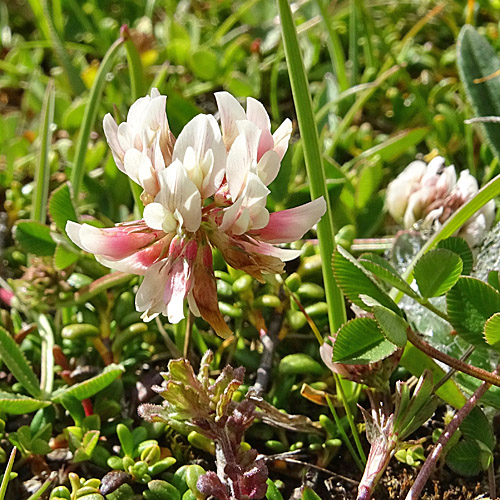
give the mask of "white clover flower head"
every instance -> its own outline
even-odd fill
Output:
[[[218,308],[216,286],[212,263],[212,248],[218,248],[229,265],[241,269],[262,281],[262,274],[282,272],[283,262],[296,257],[299,251],[276,248],[275,244],[292,242],[300,238],[319,220],[327,208],[323,197],[299,207],[270,214],[266,207],[269,185],[277,176],[291,134],[291,121],[285,121],[272,135],[270,120],[262,104],[253,99],[248,99],[246,113],[233,96],[225,92],[216,95],[219,106],[222,130],[213,116],[201,114],[192,119],[184,128],[176,141],[169,131],[165,109],[166,99],[155,88],[151,94],[133,104],[124,123],[118,124],[107,114],[104,120],[104,129],[118,168],[143,187],[144,214],[141,220],[102,229],[85,224],[67,223],[66,231],[73,242],[86,251],[93,253],[100,262],[111,268],[145,276],[136,296],[136,307],[147,321],[160,314],[166,315],[171,323],[176,323],[183,318],[185,301],[193,313],[204,318],[220,336],[229,336],[231,332]]]

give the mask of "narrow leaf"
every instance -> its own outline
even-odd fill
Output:
[[[464,86],[468,98],[477,116],[500,116],[500,81],[498,77],[480,82],[476,81],[494,74],[500,67],[500,59],[486,39],[481,35],[470,25],[465,25],[461,31],[457,43],[457,62],[460,78]],[[484,130],[487,140],[495,155],[500,159],[500,125],[495,123],[485,123],[480,125]]]
[[[425,255],[415,264],[414,274],[420,291],[424,298],[434,297],[442,295],[452,288],[459,278],[463,268],[463,264],[461,258],[455,253],[449,250],[443,249],[435,249]]]
[[[14,340],[4,328],[0,326],[0,357],[18,382],[34,397],[39,397],[41,393],[38,380],[34,372],[27,362],[19,347]]]
[[[376,254],[370,253],[360,255],[358,262],[366,269],[375,275],[375,277],[391,286],[396,288],[411,297],[415,298],[419,296],[410,286],[407,282],[402,279],[392,265],[382,257]]]
[[[0,411],[7,412],[5,413],[20,415],[33,412],[50,405],[51,401],[44,401],[20,395],[3,392],[0,392]]]
[[[351,364],[369,364],[386,358],[396,351],[397,346],[387,340],[380,330],[376,321],[370,318],[356,318],[346,323],[338,332],[333,349],[333,361]]]
[[[373,313],[382,332],[385,338],[394,344],[401,348],[405,347],[407,341],[406,330],[409,325],[401,316],[386,308],[381,306],[375,306],[373,309]]]
[[[45,92],[41,114],[40,128],[39,132],[40,144],[40,150],[38,154],[38,159],[35,170],[34,181],[34,193],[32,201],[31,218],[41,223],[45,223],[46,217],[46,209],[49,189],[50,171],[49,155],[52,138],[52,123],[54,119],[54,113],[55,93],[53,80],[49,80]]]
[[[397,313],[401,313],[398,307],[393,301],[372,279],[364,268],[343,248],[338,246],[333,256],[332,263],[335,277],[344,294],[354,303],[363,309],[371,311],[371,307],[366,305],[359,295],[365,295],[374,299],[380,304],[392,310]]]
[[[54,395],[54,399],[58,401],[63,394],[69,395],[81,400],[91,397],[109,385],[119,376],[124,372],[124,368],[120,365],[112,364],[107,366],[102,373],[85,381],[60,390]]]

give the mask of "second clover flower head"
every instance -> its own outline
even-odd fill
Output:
[[[272,135],[269,117],[262,104],[253,99],[248,99],[246,113],[234,97],[226,92],[216,93],[221,121],[221,129],[213,116],[201,114],[191,120],[176,139],[170,131],[165,110],[166,99],[154,88],[150,96],[143,97],[131,106],[126,121],[118,125],[108,113],[104,120],[104,130],[118,168],[143,188],[142,200],[145,206],[142,220],[118,224],[104,229],[68,221],[66,229],[69,236],[80,248],[94,254],[97,260],[106,266],[121,271],[145,276],[136,296],[136,307],[147,321],[160,314],[166,315],[172,324],[184,318],[184,303],[186,299],[193,314],[204,318],[220,336],[229,336],[231,332],[218,308],[215,278],[212,265],[212,248],[218,248],[228,264],[244,271],[262,281],[262,273],[282,273],[283,262],[295,258],[299,252],[273,246],[298,240],[325,214],[326,202],[320,198],[299,207],[270,214],[266,207],[269,185],[277,175],[291,135],[291,122],[287,119]]]

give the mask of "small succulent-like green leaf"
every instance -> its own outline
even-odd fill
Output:
[[[405,347],[407,340],[406,331],[409,325],[403,318],[392,311],[382,306],[373,306],[373,313],[382,332],[385,338],[394,344],[401,348]]]
[[[268,487],[266,493],[266,499],[269,500],[283,500],[283,497],[274,482],[270,479],[268,479],[267,482]]]
[[[397,350],[397,346],[386,339],[380,330],[376,321],[370,318],[355,318],[347,323],[339,329],[333,348],[333,361],[350,364],[369,364],[386,358],[392,354]]]
[[[474,440],[462,440],[449,450],[446,456],[446,463],[453,471],[461,475],[468,477],[474,476],[480,473],[483,469],[481,462],[481,457],[482,449],[478,441]]]
[[[488,344],[492,346],[496,350],[500,350],[500,313],[496,313],[489,318],[486,322],[484,326],[484,338]]]
[[[492,78],[482,82],[475,81],[493,74],[500,68],[500,59],[486,39],[481,35],[471,25],[465,25],[460,32],[457,43],[457,63],[460,77],[468,98],[477,116],[500,116],[500,78]],[[500,159],[500,125],[495,123],[486,123],[482,124],[487,140],[495,155]]]
[[[496,313],[500,311],[500,293],[490,285],[478,279],[470,277],[461,277],[447,295],[447,313],[450,319],[452,325],[461,336],[468,342],[477,346],[482,346],[487,345],[482,334],[485,322]]]
[[[125,456],[133,457],[134,445],[132,434],[128,428],[128,427],[121,423],[119,423],[116,428],[116,432],[121,445],[122,451]]]
[[[285,375],[298,375],[309,374],[315,376],[319,376],[324,373],[324,369],[321,364],[316,361],[308,355],[304,353],[294,353],[286,356],[282,358],[279,364],[279,373]]]
[[[171,484],[165,481],[161,480],[153,480],[148,483],[148,490],[144,491],[143,495],[146,500],[162,500],[166,498],[170,500],[181,500],[181,495],[177,488]]]
[[[41,391],[39,386],[39,382],[34,372],[27,361],[19,347],[14,340],[4,328],[0,326],[0,357],[13,375],[17,380],[30,394],[36,398],[41,396]]]
[[[459,255],[449,250],[443,249],[435,249],[422,256],[416,264],[414,270],[414,275],[421,293],[424,298],[436,297],[442,295],[452,288],[459,278],[463,268],[462,260]]]
[[[338,246],[333,255],[332,261],[333,271],[338,284],[346,296],[354,303],[363,309],[371,311],[371,307],[367,306],[364,301],[360,299],[360,295],[365,295],[374,299],[380,304],[400,314],[400,310],[394,302],[372,279],[364,268],[343,248]]]
[[[49,214],[51,218],[61,232],[65,234],[65,228],[68,221],[78,222],[77,215],[72,203],[70,190],[68,184],[65,183],[52,192],[49,201]]]
[[[449,250],[459,255],[462,260],[463,264],[462,274],[468,275],[472,271],[474,260],[472,252],[469,246],[466,241],[462,238],[458,237],[450,237],[443,240],[439,241],[436,248],[441,248]]]
[[[27,397],[25,396],[3,392],[0,392],[0,410],[10,414],[20,415],[33,412],[41,408],[48,407],[51,403],[48,401],[44,401]]]
[[[375,275],[375,277],[411,297],[418,297],[418,295],[405,280],[400,277],[398,273],[390,263],[382,257],[376,254],[370,253],[364,253],[359,258],[359,263],[366,269]]]
[[[50,256],[54,254],[56,248],[56,244],[51,237],[49,227],[39,222],[33,221],[19,221],[15,226],[15,239],[24,251],[28,253],[40,256]]]
[[[321,498],[318,494],[314,492],[314,490],[309,487],[305,487],[303,490],[301,499],[304,500],[321,500]]]
[[[125,371],[121,365],[111,364],[104,369],[102,373],[85,381],[66,388],[61,389],[54,394],[54,399],[59,402],[63,394],[67,394],[81,400],[91,397],[106,387]]]

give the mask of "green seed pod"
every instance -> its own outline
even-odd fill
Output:
[[[286,451],[287,451],[287,449],[285,445],[280,441],[276,440],[267,440],[265,444],[269,449],[275,453],[282,453]]]
[[[254,300],[253,305],[256,307],[262,307],[277,308],[281,307],[282,304],[280,299],[276,296],[274,295],[266,294],[258,297]]]
[[[252,287],[253,282],[253,278],[249,275],[248,274],[244,274],[244,275],[240,277],[235,280],[232,286],[233,291],[236,293],[240,293],[244,292],[248,290]]]
[[[298,297],[305,299],[318,300],[323,298],[325,294],[323,287],[314,283],[306,282],[301,284],[297,291]]]
[[[207,438],[201,434],[195,431],[191,431],[188,436],[188,440],[190,444],[196,448],[206,451],[211,454],[215,454],[215,446],[212,440]]]
[[[99,328],[91,324],[85,323],[81,323],[79,324],[73,324],[65,326],[62,330],[61,334],[63,338],[73,340],[81,338],[92,337],[98,337],[100,332]]]
[[[163,472],[176,463],[176,459],[173,457],[167,457],[163,459],[158,461],[152,465],[148,468],[148,471],[151,476],[155,476]]]
[[[227,282],[220,279],[218,280],[217,281],[217,291],[218,295],[225,298],[229,298],[233,296],[233,289],[231,284]]]
[[[64,486],[57,486],[57,487],[53,489],[50,496],[50,500],[71,500],[71,495],[68,489]]]
[[[352,244],[353,240],[356,235],[356,230],[354,226],[350,224],[344,226],[339,230],[335,236],[335,242],[336,244],[348,249]]]
[[[161,455],[161,451],[159,446],[157,445],[152,445],[145,449],[144,449],[140,455],[140,459],[145,462],[149,465],[151,465],[159,461]]]
[[[144,439],[138,444],[137,449],[138,454],[142,454],[144,450],[148,449],[152,446],[157,446],[158,444],[157,440],[151,439]],[[134,441],[137,442],[136,436],[134,434]]]
[[[222,314],[234,318],[240,318],[243,316],[243,312],[241,308],[237,307],[234,306],[225,302],[219,302],[219,308]]]
[[[295,272],[290,275],[286,278],[285,283],[288,288],[291,292],[296,292],[298,289],[301,283],[301,278],[299,274]]]
[[[326,302],[318,302],[316,303],[306,307],[305,310],[308,315],[314,318],[315,317],[319,317],[326,316],[328,313],[328,307]]]
[[[292,444],[289,449],[291,450],[289,451],[295,451],[303,448],[304,447],[304,443],[302,441],[298,441],[298,442]]]
[[[197,495],[190,490],[188,490],[183,494],[182,499],[183,500],[204,500],[206,497],[200,492],[198,497]]]

